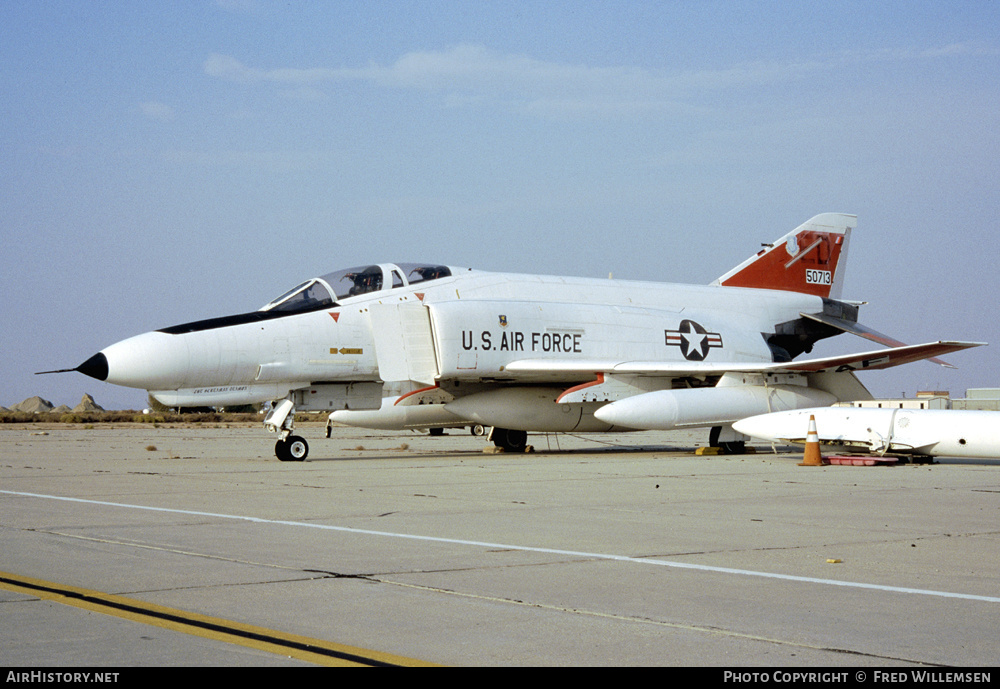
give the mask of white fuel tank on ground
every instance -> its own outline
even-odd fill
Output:
[[[634,396],[607,405],[594,412],[596,418],[609,424],[641,430],[669,430],[682,427],[725,425],[746,417],[769,412],[834,404],[838,400],[830,393],[800,385],[743,385],[655,391]]]
[[[976,458],[1000,458],[1000,412],[972,410],[935,410],[843,407],[827,407],[761,415],[745,419],[733,425],[742,433],[766,440],[803,444],[810,416],[814,416],[820,444],[830,448],[879,453],[893,453]]]
[[[561,404],[555,401],[564,392],[564,388],[537,387],[511,387],[459,397],[445,406],[446,410],[467,420],[487,426],[535,432],[593,432],[610,430],[613,425],[594,419],[594,412],[601,403]]]

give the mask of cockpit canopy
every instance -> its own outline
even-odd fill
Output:
[[[286,292],[263,307],[259,311],[294,312],[304,312],[337,306],[341,301],[357,296],[389,289],[394,289],[451,276],[453,272],[447,266],[415,263],[380,264],[351,268],[327,274],[307,281]]]

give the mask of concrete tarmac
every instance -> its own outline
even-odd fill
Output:
[[[273,456],[273,438],[255,425],[0,426],[0,573],[108,594],[154,606],[428,663],[458,666],[682,665],[687,666],[993,666],[1000,657],[1000,460],[944,460],[932,465],[799,467],[800,451],[696,457],[707,432],[529,436],[534,454],[484,454],[485,440],[457,430],[443,437],[340,428],[326,441],[321,423],[298,424],[312,449],[306,463],[279,463]],[[0,665],[11,667],[250,666],[310,664],[300,657],[67,604],[56,599],[0,583]]]

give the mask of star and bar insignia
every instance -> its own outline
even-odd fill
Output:
[[[686,359],[693,361],[701,361],[706,358],[711,348],[723,348],[722,334],[709,332],[697,322],[685,319],[681,321],[679,328],[675,330],[665,330],[665,345],[670,346],[679,346],[682,354]]]

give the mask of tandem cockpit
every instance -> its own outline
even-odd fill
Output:
[[[305,281],[264,306],[251,316],[256,320],[267,320],[339,307],[365,295],[387,296],[394,290],[402,290],[426,283],[451,277],[454,271],[446,266],[435,264],[401,263],[397,264],[376,264],[336,271]],[[264,420],[265,428],[280,435],[275,447],[276,456],[283,461],[300,461],[308,454],[308,444],[301,436],[291,435],[296,405],[302,406],[305,402],[302,389],[293,389],[287,397],[276,404]],[[349,398],[362,405],[361,409],[378,409],[381,399],[382,383],[364,379],[343,383],[316,383],[309,390],[309,403],[315,403],[322,395],[327,402],[335,398],[338,405],[346,404]],[[353,347],[339,351],[360,355],[364,348]],[[263,366],[258,369],[256,380],[260,381],[265,370]],[[338,354],[338,349],[330,348],[331,355]],[[279,370],[283,364],[279,362],[274,366]],[[320,388],[324,391],[320,396],[315,395]]]
[[[333,272],[304,282],[283,294],[260,309],[267,312],[298,313],[334,307],[352,297],[411,286],[416,284],[451,276],[452,269],[444,265],[412,263],[376,264]]]

